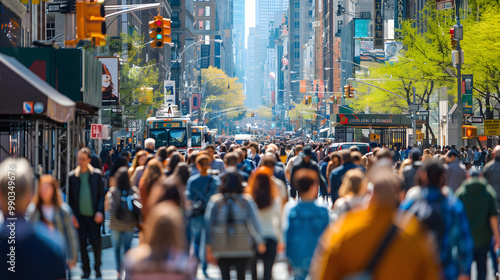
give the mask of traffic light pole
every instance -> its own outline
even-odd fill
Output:
[[[413,110],[411,115],[412,115],[412,123],[413,143],[411,144],[416,144],[417,140],[416,130],[417,130],[416,120],[413,116],[415,113],[415,111]],[[414,105],[417,104],[416,99],[416,88],[414,87],[412,88],[413,94],[413,103]]]
[[[77,43],[76,36],[76,14],[74,13],[65,13],[64,16],[64,22],[65,20],[64,29],[64,47],[67,48],[75,48]]]

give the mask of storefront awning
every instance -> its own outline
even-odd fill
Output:
[[[62,123],[73,120],[75,111],[75,102],[64,95],[60,93],[15,59],[9,56],[0,53],[0,115],[29,115],[46,117],[54,121]]]

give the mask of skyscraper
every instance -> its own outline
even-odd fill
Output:
[[[234,71],[235,76],[239,78],[239,82],[244,83],[245,71],[244,65],[246,64],[244,61],[245,37],[245,0],[232,0],[233,10],[233,18],[232,41],[233,45],[234,65]]]

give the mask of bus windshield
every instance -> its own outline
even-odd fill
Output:
[[[192,146],[200,146],[202,145],[201,140],[201,133],[199,133],[193,132],[191,137],[192,141]]]
[[[187,146],[186,131],[185,129],[171,129],[169,132],[169,145],[172,145],[178,147],[185,147]]]
[[[151,138],[155,139],[155,149],[165,146],[167,147],[172,145],[178,147],[187,147],[186,130],[184,129],[160,129],[156,130],[151,130]]]
[[[155,149],[159,148],[163,146],[168,146],[167,131],[168,130],[162,129],[160,130],[151,130],[151,138],[155,139]]]

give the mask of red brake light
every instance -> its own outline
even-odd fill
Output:
[[[342,148],[341,144],[340,146],[339,144],[338,150],[340,151]]]
[[[368,146],[367,149],[368,152],[367,153],[371,152],[370,151],[370,146]]]

